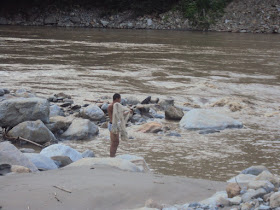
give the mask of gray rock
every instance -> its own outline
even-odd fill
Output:
[[[32,93],[29,91],[23,88],[22,89],[18,89],[15,94],[15,96],[25,98],[32,98],[37,96],[33,93]]]
[[[92,121],[96,121],[100,120],[105,117],[104,113],[98,106],[94,105],[90,105],[90,106],[85,107],[87,108],[82,108],[80,111],[81,117],[92,120]]]
[[[45,143],[49,141],[54,142],[56,142],[56,139],[52,132],[43,124],[41,120],[36,120],[38,121],[29,121],[23,122],[14,127],[12,130],[10,130],[8,134],[13,137],[20,137],[39,143]]]
[[[212,129],[221,130],[228,128],[241,128],[243,127],[242,123],[232,118],[225,115],[208,110],[202,109],[193,109],[185,114],[183,118],[181,119],[180,124],[181,127],[187,129],[197,129],[202,130],[209,129],[214,130]]]
[[[256,190],[260,188],[261,188],[265,189],[267,193],[269,193],[275,190],[273,189],[275,188],[273,184],[271,182],[267,181],[251,181],[250,183],[249,181],[248,188],[248,189],[252,189]]]
[[[246,184],[256,179],[256,176],[255,175],[247,174],[240,174],[236,176],[227,181],[229,183],[236,183],[236,181],[239,183]]]
[[[27,154],[23,154],[40,170],[44,170],[43,171],[47,170],[51,170],[59,168],[57,166],[52,159],[48,157],[41,154],[35,153],[25,153]]]
[[[1,142],[0,145],[0,164],[18,165],[23,166],[28,168],[33,172],[38,171],[37,167],[26,157],[25,158],[24,154],[19,151],[15,146],[8,142]]]
[[[280,207],[280,192],[277,192],[273,194],[270,196],[270,206],[271,208],[275,208]]]
[[[6,18],[0,17],[0,25],[4,25],[8,24],[8,22]]]
[[[104,113],[108,113],[107,112],[109,105],[108,103],[104,103],[101,107],[101,109]]]
[[[3,88],[3,89],[5,93],[5,94],[9,94],[10,92],[10,90],[6,88]]]
[[[262,188],[261,188],[257,190],[255,190],[251,189],[246,192],[246,193],[242,195],[242,202],[248,202],[253,199],[256,198],[262,197],[261,198],[266,194],[267,194],[266,190]]]
[[[148,19],[147,21],[147,25],[150,26],[154,23],[153,22],[152,19]]]
[[[73,162],[83,158],[81,153],[70,147],[62,144],[54,144],[50,146],[43,149],[40,153],[41,154],[51,158],[51,157],[58,156],[66,156],[70,158]]]
[[[0,164],[0,176],[6,175],[6,174],[11,172],[11,165],[9,164]]]
[[[91,157],[95,157],[94,152],[91,150],[87,150],[82,153],[83,158]]]
[[[258,210],[269,210],[270,208],[270,206],[262,205],[261,204],[258,208]]]
[[[265,166],[259,165],[257,166],[252,166],[246,169],[241,172],[243,174],[247,174],[258,175],[262,173],[264,171],[268,171],[268,170]]]
[[[140,102],[137,98],[133,96],[130,96],[125,99],[126,103],[126,104],[123,105],[136,105],[140,103]]]
[[[149,111],[149,113],[153,116],[151,117],[161,119],[165,118],[165,115],[163,114],[158,114],[154,109],[150,108]]]
[[[170,106],[174,106],[174,99],[162,99],[164,100],[160,100],[159,103],[160,107],[164,110],[165,110]]]
[[[240,196],[236,196],[232,198],[229,198],[229,201],[230,205],[238,205],[242,202],[242,198]]]
[[[5,93],[4,89],[0,89],[0,96],[6,95],[5,94]]]
[[[78,17],[71,17],[70,20],[72,22],[76,24],[77,24],[81,22],[81,19]]]
[[[169,106],[165,111],[165,118],[169,120],[181,120],[184,115],[184,113],[181,109],[177,108],[174,106]]]
[[[52,15],[47,17],[44,19],[44,24],[48,25],[52,25],[57,24],[57,20],[55,16]]]
[[[23,148],[19,149],[22,153],[35,153],[35,150],[31,148]]]
[[[60,116],[65,116],[64,112],[62,108],[55,104],[54,104],[50,106],[50,112],[49,117]]]
[[[104,28],[105,27],[109,24],[109,22],[104,20],[100,20],[100,22]]]
[[[53,116],[55,117],[50,117],[49,123],[47,124],[46,125],[46,126],[51,132],[56,133],[60,132],[61,131],[66,131],[69,127],[71,124],[73,120],[73,117]]]
[[[178,133],[174,131],[169,133],[165,136],[171,136],[180,137],[182,136]]]
[[[67,156],[55,156],[51,157],[51,158],[57,166],[58,167],[60,167],[58,168],[66,166],[72,163],[73,161]]]
[[[78,119],[74,119],[72,123],[67,130],[63,133],[61,137],[65,139],[74,140],[87,140],[98,134],[99,131],[98,126],[97,126],[92,122],[86,119],[76,118]]]
[[[206,134],[217,133],[221,131],[217,130],[202,130],[198,132],[200,133],[198,134],[204,134],[205,135]]]
[[[38,120],[39,119],[43,121],[44,123],[48,123],[49,121],[49,104],[48,100],[44,99],[36,98],[18,98],[16,99],[10,99],[0,102],[0,126],[3,127],[11,127],[15,126],[20,123],[26,121]]]

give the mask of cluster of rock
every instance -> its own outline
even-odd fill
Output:
[[[192,25],[192,22],[185,18],[181,12],[172,10],[159,15],[147,15],[136,17],[134,13],[130,11],[121,12],[114,15],[103,15],[107,12],[100,9],[94,8],[87,8],[87,9],[77,6],[74,8],[68,8],[67,6],[63,9],[56,8],[54,5],[43,9],[35,7],[23,12],[19,11],[15,14],[10,14],[0,17],[0,25],[23,25],[40,26],[47,25],[63,27],[81,27],[104,28],[133,29],[169,29],[192,30],[196,30],[200,27]],[[210,26],[209,30],[214,31],[239,32],[268,33],[280,33],[280,6],[279,1],[275,0],[264,1],[251,0],[247,1],[232,1],[225,10],[225,14]]]
[[[246,1],[232,1],[225,10],[225,13],[222,18],[219,19],[216,24],[210,26],[210,30],[215,31],[237,32],[246,33],[280,33],[280,2],[276,0],[259,1],[253,0],[248,0]]]
[[[188,203],[181,205],[168,206],[149,199],[146,203],[146,207],[141,209],[147,209],[175,210],[188,210],[197,209],[201,210],[206,209],[221,209],[223,208],[235,210],[249,210],[253,209],[259,210],[280,209],[280,178],[277,176],[270,173],[266,167],[262,166],[253,166],[242,171],[239,175],[228,180],[228,184],[225,191],[216,192],[214,195],[209,198],[199,202]]]
[[[27,173],[41,171],[51,170],[67,166],[69,167],[82,166],[104,165],[118,168],[122,170],[130,171],[135,172],[149,172],[149,168],[144,159],[144,158],[132,155],[121,155],[114,158],[95,158],[93,151],[87,150],[81,153],[70,147],[62,144],[54,144],[49,146],[45,148],[39,153],[35,153],[35,151],[31,149],[25,149],[19,150],[13,145],[9,142],[0,142],[0,175],[10,174],[11,172],[16,173]]]

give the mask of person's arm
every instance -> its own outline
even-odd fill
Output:
[[[112,116],[113,112],[112,114],[113,109],[113,105],[111,103],[108,107],[107,112],[108,110],[108,114],[111,124],[112,122]]]

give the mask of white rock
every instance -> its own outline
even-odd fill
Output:
[[[82,155],[82,154],[70,147],[62,144],[54,144],[50,146],[43,149],[40,153],[41,154],[51,158],[51,157],[56,156],[68,156],[72,161],[76,161],[83,158]]]
[[[255,175],[247,174],[241,174],[237,175],[236,177],[234,177],[227,181],[229,183],[235,183],[237,182],[242,184],[246,184],[250,182],[251,181],[255,180],[256,176]]]

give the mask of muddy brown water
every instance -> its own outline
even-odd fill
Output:
[[[119,92],[125,97],[132,95],[142,99],[149,95],[163,99],[172,96],[178,106],[188,102],[188,106],[198,106],[226,114],[243,122],[244,129],[228,129],[217,133],[202,135],[195,131],[189,131],[180,129],[178,122],[160,121],[182,135],[179,137],[170,137],[163,134],[140,134],[135,126],[128,128],[129,133],[134,139],[120,143],[118,154],[132,154],[143,156],[151,169],[160,174],[173,175],[224,181],[237,174],[243,169],[252,165],[265,165],[274,173],[280,174],[280,129],[280,36],[276,35],[190,32],[180,31],[104,30],[97,29],[37,27],[14,27],[0,26],[0,86],[12,89],[25,88],[35,91],[38,95],[46,97],[55,93],[62,92],[72,95],[77,104],[84,104],[86,99],[93,100],[106,96],[111,97],[114,92]],[[107,129],[100,129],[99,136],[89,141],[70,141],[64,142],[80,151],[91,148],[98,157],[108,157],[109,145],[109,135]],[[231,112],[230,106],[238,105],[237,111]],[[225,101],[219,106],[212,107],[217,102]]]

